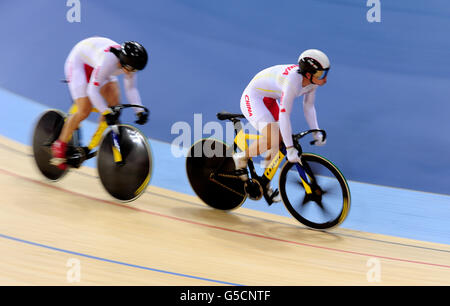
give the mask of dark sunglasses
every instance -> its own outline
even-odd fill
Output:
[[[313,76],[319,80],[321,80],[327,77],[327,76],[329,69],[328,67],[327,69],[323,70],[318,70]]]

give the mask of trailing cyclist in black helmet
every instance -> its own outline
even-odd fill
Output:
[[[127,41],[121,45],[110,39],[102,37],[91,37],[77,43],[70,53],[65,64],[65,72],[70,92],[77,111],[66,120],[58,140],[53,143],[52,148],[53,158],[52,163],[62,169],[66,169],[66,150],[67,144],[73,132],[79,125],[95,109],[102,114],[101,120],[105,120],[105,124],[111,125],[118,122],[119,112],[113,107],[120,104],[120,92],[117,75],[125,74],[124,85],[126,97],[131,104],[142,105],[140,95],[136,85],[137,81],[136,71],[145,69],[148,59],[148,54],[142,45],[133,41]],[[148,113],[136,107],[137,124],[146,124]]]

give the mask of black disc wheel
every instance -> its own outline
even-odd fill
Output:
[[[109,130],[103,137],[99,146],[97,158],[97,164],[99,176],[102,184],[109,194],[120,201],[127,202],[135,200],[144,193],[150,181],[152,173],[152,153],[147,138],[136,128],[130,125],[118,125],[118,137],[120,148],[121,161],[117,162],[113,153],[114,148],[113,131]]]
[[[232,151],[229,146],[220,141],[212,139],[203,139],[198,141],[192,146],[188,152],[186,160],[186,169],[188,178],[192,188],[199,198],[208,205],[216,209],[225,210],[231,210],[241,206],[244,202],[247,196],[244,186],[244,182],[237,176],[233,172],[235,168],[234,162],[231,156]]]

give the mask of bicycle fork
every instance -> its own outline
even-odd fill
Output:
[[[116,164],[122,164],[123,162],[119,141],[119,137],[118,136],[120,133],[117,125],[115,125],[110,128],[112,128],[112,132],[113,144],[112,148],[114,160]]]
[[[123,160],[120,147],[119,140],[119,136],[120,134],[119,129],[117,125],[113,125],[115,126],[111,126],[112,134],[113,145],[112,148],[113,156],[115,163],[119,164],[123,163]],[[107,128],[108,126],[106,122],[107,121],[101,121],[99,125],[88,146],[89,151],[93,149],[98,146],[102,138],[104,132]]]
[[[308,179],[308,176],[305,170],[301,164],[298,163],[294,166],[296,166],[297,172],[298,172],[300,176],[301,182],[305,190],[306,194],[310,195],[311,193],[312,195],[311,181],[312,180]]]

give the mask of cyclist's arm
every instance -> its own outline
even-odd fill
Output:
[[[282,96],[280,100],[280,107],[279,120],[280,132],[284,143],[286,147],[292,147],[293,145],[292,133],[292,129],[290,117],[291,111],[292,111],[293,103],[296,97],[295,91],[292,85],[287,85],[283,91]]]
[[[124,82],[125,94],[130,104],[141,105],[143,105],[141,99],[139,92],[136,85],[137,83],[137,74],[133,73],[129,75],[125,75],[124,80]],[[139,112],[143,110],[135,107],[135,112]]]
[[[89,97],[94,107],[98,109],[101,114],[106,111],[109,106],[100,92],[101,87],[105,84],[106,80],[117,70],[117,58],[111,53],[106,53],[101,63],[94,68],[87,90],[88,97]]]
[[[303,105],[303,109],[305,118],[310,129],[319,129],[316,112],[315,105],[315,94],[316,90],[314,88],[314,90],[304,96]]]

